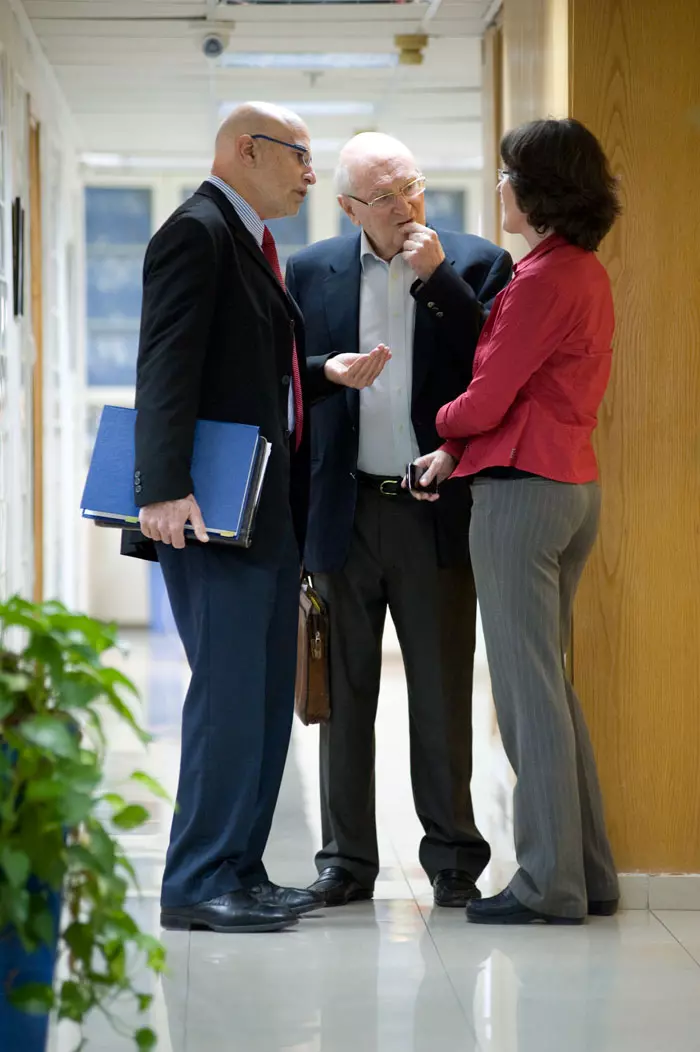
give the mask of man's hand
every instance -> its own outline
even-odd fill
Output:
[[[402,255],[414,271],[420,280],[426,283],[446,257],[438,236],[434,230],[415,222],[407,225],[404,229],[406,235]]]
[[[337,384],[358,390],[370,386],[375,381],[391,357],[391,351],[384,344],[380,344],[368,354],[345,353],[337,355],[327,360],[324,367],[324,374],[327,379]]]
[[[171,545],[180,550],[185,547],[184,527],[188,520],[194,528],[196,539],[206,544],[209,540],[200,509],[193,495],[177,500],[150,504],[140,509],[139,519],[141,531],[149,539]]]
[[[414,462],[416,466],[424,470],[418,481],[418,486],[428,486],[435,477],[440,484],[452,474],[457,464],[457,460],[449,454],[440,449],[419,458]],[[439,499],[439,493],[421,493],[411,489],[411,495],[418,500],[435,501]],[[401,485],[404,489],[408,488],[407,478],[404,478]]]

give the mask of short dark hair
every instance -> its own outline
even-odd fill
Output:
[[[600,142],[580,121],[568,118],[539,120],[524,124],[505,134],[501,142],[500,150],[518,206],[526,214],[529,224],[540,234],[553,230],[573,244],[590,251],[595,251],[621,211],[616,184]]]

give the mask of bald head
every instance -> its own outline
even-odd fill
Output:
[[[353,187],[372,178],[376,175],[389,177],[391,172],[397,167],[397,163],[415,166],[415,160],[409,148],[399,140],[386,134],[374,132],[365,132],[357,135],[347,142],[341,151],[336,172],[336,189],[339,194],[353,193]]]
[[[290,110],[264,102],[246,102],[236,107],[222,123],[217,134],[215,148],[215,157],[229,152],[235,145],[237,139],[242,135],[252,136],[258,134],[264,134],[279,138],[287,138],[294,142],[301,135],[308,132],[302,120]]]
[[[216,139],[212,172],[234,189],[265,219],[296,215],[310,185],[316,181],[310,161],[310,141],[308,129],[300,117],[290,110],[264,102],[247,102],[235,108],[220,126]]]

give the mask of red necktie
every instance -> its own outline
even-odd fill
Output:
[[[303,422],[303,407],[302,392],[295,339],[293,340],[292,359],[293,396],[295,417],[295,450],[298,450],[301,441]],[[262,246],[262,250],[265,257],[272,268],[281,286],[285,289],[285,284],[281,270],[275,242],[272,234],[265,225]]]

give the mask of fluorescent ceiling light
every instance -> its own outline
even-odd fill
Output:
[[[363,52],[336,53],[308,53],[224,52],[218,61],[221,66],[229,68],[258,68],[287,70],[294,69],[306,70],[361,69],[388,69],[398,65],[398,53]]]
[[[115,154],[107,153],[88,153],[81,154],[80,159],[83,165],[95,169],[133,169],[186,171],[195,170],[207,173],[211,166],[211,158],[201,158],[190,156],[174,156],[170,155],[156,156]]]
[[[295,112],[300,116],[353,116],[358,115],[369,116],[374,114],[375,106],[372,102],[350,101],[330,101],[320,100],[318,101],[307,101],[277,102],[276,105],[282,106]],[[223,102],[219,108],[219,115],[222,120],[226,118],[239,103],[233,102]]]

